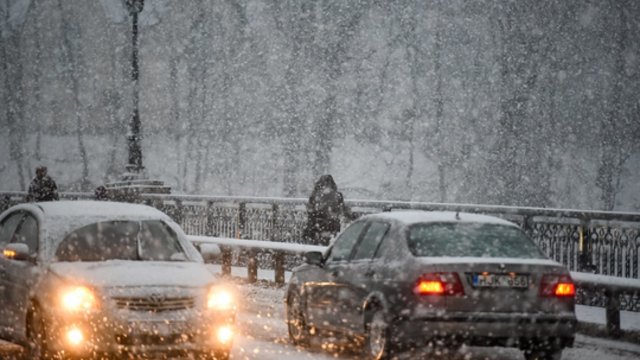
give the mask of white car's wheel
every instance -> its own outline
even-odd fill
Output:
[[[289,294],[287,305],[287,321],[289,337],[295,345],[304,346],[308,345],[309,339],[309,328],[305,319],[300,294],[296,291],[294,291]]]
[[[230,356],[230,355],[229,351],[225,351],[219,350],[220,351],[209,352],[207,351],[195,354],[197,359],[208,360],[228,360]]]
[[[25,352],[25,359],[35,360],[40,359],[47,359],[51,358],[50,354],[47,348],[47,342],[46,325],[41,310],[37,305],[33,305],[28,315],[27,332],[28,343]]]

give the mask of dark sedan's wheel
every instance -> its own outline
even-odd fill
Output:
[[[47,340],[45,322],[41,311],[38,307],[34,305],[29,313],[27,325],[27,337],[28,343],[25,352],[25,360],[49,359],[51,357],[47,348]]]
[[[385,360],[391,358],[391,342],[389,336],[389,327],[382,310],[375,310],[367,326],[367,337],[365,343],[364,349],[366,357],[373,360]]]
[[[288,298],[287,307],[287,321],[289,337],[295,345],[304,346],[308,345],[309,341],[309,328],[305,319],[300,295],[296,292],[291,292]]]
[[[524,351],[524,355],[526,360],[561,360],[562,356],[562,349],[547,349],[531,348],[533,349],[528,349]]]

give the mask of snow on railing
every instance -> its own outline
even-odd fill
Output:
[[[187,238],[198,247],[202,243],[211,243],[220,246],[222,252],[220,261],[222,265],[222,273],[230,276],[232,263],[232,249],[245,251],[248,257],[247,266],[247,277],[249,282],[255,282],[257,279],[258,262],[256,258],[258,251],[265,253],[270,253],[273,262],[272,267],[276,276],[274,280],[277,284],[284,284],[285,280],[285,255],[290,254],[299,255],[311,251],[325,252],[326,247],[322,246],[276,242],[260,240],[245,240],[230,238],[222,238],[202,236],[187,235]]]
[[[636,311],[640,311],[640,280],[577,272],[571,272],[571,276],[579,292],[578,296],[582,297],[580,302],[584,304],[589,304],[590,300],[601,298],[606,299],[605,304],[602,304],[605,309],[606,325],[607,332],[611,334],[618,334],[620,331],[620,310]]]

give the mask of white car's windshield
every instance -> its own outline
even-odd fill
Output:
[[[493,257],[516,258],[546,258],[533,242],[519,229],[515,227],[495,224],[461,223],[431,223],[427,224],[420,224],[412,226],[409,232],[408,241],[409,248],[413,255],[421,257],[430,256],[443,257]]]
[[[148,220],[146,221],[110,221],[94,223],[75,230],[68,234],[58,247],[56,251],[55,256],[58,261],[94,261],[117,260],[156,261],[185,261],[187,258],[175,232],[166,224],[159,220]]]

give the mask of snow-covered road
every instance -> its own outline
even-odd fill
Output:
[[[255,285],[245,285],[237,287],[243,301],[238,319],[239,335],[236,339],[232,353],[232,360],[266,360],[275,359],[298,360],[305,359],[318,360],[341,359],[357,359],[358,357],[354,350],[344,346],[338,341],[331,340],[315,343],[308,349],[302,349],[292,345],[288,340],[286,325],[284,321],[283,288]],[[565,350],[563,360],[636,360],[640,358],[640,345],[579,335],[574,348]],[[419,359],[423,358],[436,359],[459,360],[523,360],[522,352],[514,349],[465,347],[452,354],[428,354],[417,352],[410,352],[400,355],[398,359]],[[15,357],[17,347],[0,341],[0,359],[10,359]]]
[[[328,359],[358,359],[353,350],[336,348],[333,344],[338,342],[332,341],[320,342],[316,343],[309,349],[300,349],[290,344],[288,340],[286,325],[284,321],[283,288],[264,287],[255,285],[246,285],[239,288],[245,303],[239,319],[242,334],[236,341],[233,354],[233,359],[286,359],[290,360],[305,359],[323,360]],[[563,360],[636,360],[640,358],[640,344],[636,344],[577,335],[575,347],[564,351]],[[450,354],[430,354],[411,352],[401,355],[398,359],[414,359],[427,358],[431,359],[464,360],[520,360],[524,358],[521,351],[514,349],[465,347],[454,353]]]

